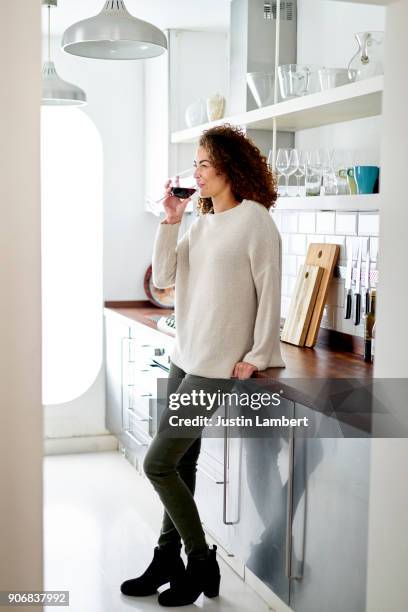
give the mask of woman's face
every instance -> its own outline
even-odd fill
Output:
[[[205,198],[217,197],[224,192],[229,189],[229,183],[226,179],[225,175],[219,173],[212,164],[210,160],[210,157],[206,149],[200,146],[197,150],[196,154],[196,158],[194,162],[194,175],[199,191],[200,197]]]

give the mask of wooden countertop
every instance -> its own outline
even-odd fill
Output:
[[[303,348],[281,342],[281,347],[283,359],[287,368],[270,368],[255,373],[255,377],[279,379],[304,378],[371,378],[373,369],[372,364],[366,363],[360,355],[317,344],[314,348]],[[105,306],[128,318],[144,324],[157,330],[156,322],[148,318],[149,315],[160,315],[164,316],[172,313],[172,310],[159,308],[149,304],[149,302],[140,302],[133,306],[126,306],[116,302],[107,302]]]
[[[250,390],[254,391],[254,381],[258,380],[262,387],[258,390],[278,391],[282,397],[312,409],[317,412],[328,413],[335,411],[337,422],[341,421],[343,427],[349,425],[354,433],[349,435],[365,436],[371,432],[371,396],[366,387],[370,388],[373,370],[372,364],[366,363],[361,355],[324,345],[319,343],[313,348],[303,348],[281,342],[281,349],[286,368],[270,368],[254,373],[253,377],[247,381],[240,381],[245,389],[246,384]],[[123,316],[157,330],[156,321],[147,317],[152,316],[164,316],[172,313],[172,310],[158,308],[145,301],[128,303],[118,302],[106,302],[105,307]]]

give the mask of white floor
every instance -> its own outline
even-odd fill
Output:
[[[135,470],[119,452],[101,452],[95,453],[45,456],[44,461],[44,522],[45,590],[70,590],[70,612],[115,612],[125,610],[164,610],[157,602],[157,596],[142,598],[133,598],[122,595],[119,589],[120,583],[125,579],[139,575],[151,560],[161,520],[161,505],[149,482],[139,476]],[[201,595],[194,605],[176,609],[187,611],[200,609],[224,612],[268,612],[268,606],[223,561],[219,560],[222,575],[220,597],[210,600]]]

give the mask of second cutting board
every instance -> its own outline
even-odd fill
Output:
[[[282,341],[300,346],[304,346],[317,297],[324,272],[323,268],[316,265],[303,265],[299,270],[295,287],[292,297],[288,315],[286,318],[281,337]]]

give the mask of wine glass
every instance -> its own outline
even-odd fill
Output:
[[[299,157],[298,150],[296,149],[291,149],[289,153],[289,161],[287,171],[286,173],[287,177],[287,188],[288,186],[289,177],[293,174],[295,174],[299,167]]]
[[[295,176],[297,183],[297,192],[296,197],[300,197],[300,180],[304,175],[305,177],[306,168],[308,157],[308,153],[307,151],[301,150],[298,154],[298,166],[296,171]]]
[[[277,153],[276,164],[276,169],[279,175],[285,177],[285,185],[286,189],[282,196],[288,196],[288,187],[289,175],[287,175],[287,171],[289,166],[289,150],[284,148],[280,148]]]

